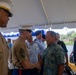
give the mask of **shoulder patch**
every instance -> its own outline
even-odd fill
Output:
[[[24,58],[25,58],[25,50],[21,48],[20,47],[20,51],[19,52],[21,57]]]

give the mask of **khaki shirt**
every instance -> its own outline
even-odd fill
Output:
[[[7,45],[6,41],[2,34],[0,32],[0,75],[8,75],[8,59],[9,49]]]
[[[12,60],[14,65],[19,68],[23,68],[22,64],[20,63],[22,62],[28,59],[29,59],[28,54],[27,45],[26,47],[25,41],[21,40],[23,39],[19,37],[14,43],[12,49]]]

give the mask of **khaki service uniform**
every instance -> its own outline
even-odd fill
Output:
[[[6,41],[2,34],[0,32],[0,75],[8,75],[8,59],[9,53],[9,49],[7,45]]]
[[[19,69],[23,69],[23,67],[21,63],[22,62],[30,58],[29,57],[29,56],[26,44],[25,45],[25,41],[22,40],[20,36],[14,43],[13,45],[12,54],[12,60],[15,67],[15,68]]]

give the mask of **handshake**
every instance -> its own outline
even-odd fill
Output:
[[[41,70],[41,67],[43,63],[44,62],[40,61],[36,63],[36,68],[39,70]]]

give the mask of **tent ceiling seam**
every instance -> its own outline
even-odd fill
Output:
[[[49,25],[49,21],[45,8],[42,0],[40,0],[42,6],[46,19]]]

